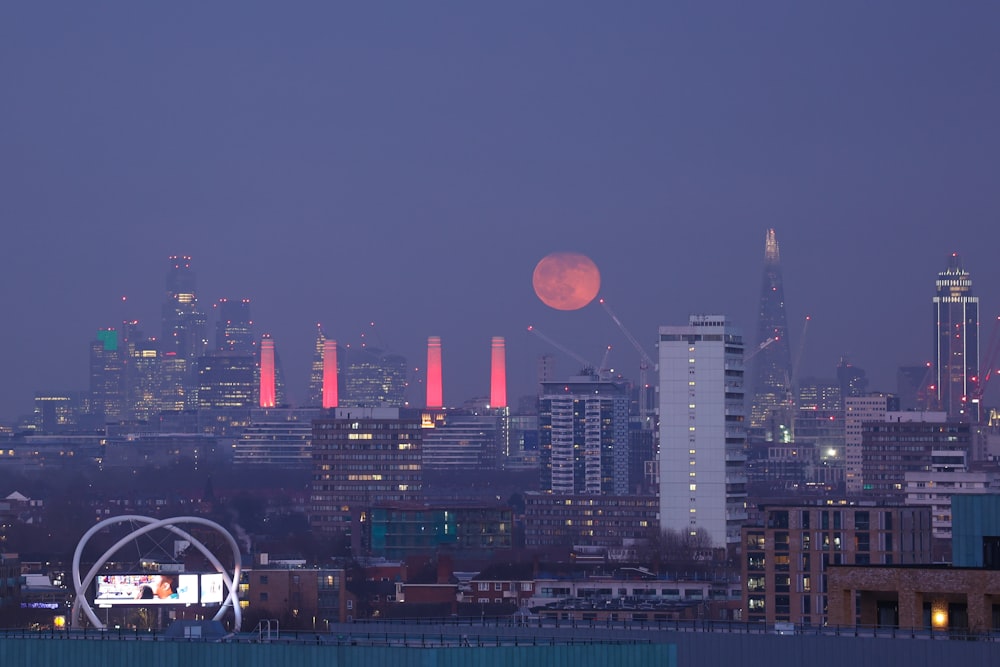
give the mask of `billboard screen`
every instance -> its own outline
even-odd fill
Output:
[[[200,600],[202,604],[222,604],[224,595],[224,588],[223,575],[219,573],[205,574],[201,575],[201,595]]]
[[[190,604],[198,602],[198,574],[168,573],[146,574],[113,574],[99,575],[95,578],[96,588],[95,605]]]

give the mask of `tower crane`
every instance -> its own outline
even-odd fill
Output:
[[[581,356],[552,339],[544,334],[532,325],[528,325],[527,330],[558,350],[566,354],[581,364],[586,369],[594,370],[595,366]]]
[[[1000,348],[1000,316],[998,316],[993,325],[984,359],[986,363],[980,366],[980,376],[975,379],[975,386],[971,394],[972,403],[980,403],[983,395],[989,383],[992,378]],[[982,406],[977,406],[977,409]]]
[[[613,347],[609,344],[606,349],[600,366],[597,370],[600,377],[603,379],[611,377],[611,370],[609,366],[609,357]]]
[[[764,341],[754,350],[748,355],[744,356],[744,365],[751,360],[771,344],[779,340],[779,336],[769,338]]]
[[[616,315],[603,297],[599,302],[617,326],[640,355],[639,380],[639,388],[640,416],[644,424],[649,416],[649,405],[648,393],[650,389],[648,378],[648,369],[654,366],[654,362],[638,341]]]

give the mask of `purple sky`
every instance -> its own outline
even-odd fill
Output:
[[[487,393],[490,336],[507,336],[511,397],[531,391],[537,355],[551,348],[525,331],[529,323],[596,363],[610,342],[614,366],[634,374],[639,359],[599,305],[566,314],[546,308],[530,290],[534,263],[553,250],[574,250],[591,256],[603,272],[602,294],[652,355],[657,325],[685,323],[690,312],[726,313],[753,338],[766,227],[778,229],[794,350],[804,315],[812,316],[801,375],[829,375],[844,352],[869,372],[874,388],[895,390],[895,367],[930,358],[933,281],[952,250],[961,253],[981,299],[984,340],[998,311],[1000,220],[1000,7],[999,3],[574,2],[199,3],[68,2],[0,4],[0,219],[3,231],[0,417],[29,412],[34,390],[87,388],[87,346],[96,329],[136,316],[156,334],[168,254],[193,254],[203,305],[225,297],[250,297],[259,332],[274,335],[295,399],[303,397],[316,321],[338,340],[354,342],[373,319],[386,345],[423,366],[427,335],[443,337],[446,403]],[[560,356],[560,369],[569,372],[577,364]]]

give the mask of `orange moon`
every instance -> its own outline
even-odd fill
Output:
[[[535,293],[542,302],[555,309],[567,311],[580,309],[589,304],[597,295],[600,287],[600,273],[594,262],[587,256],[572,252],[556,252],[546,256],[535,267],[532,280]]]

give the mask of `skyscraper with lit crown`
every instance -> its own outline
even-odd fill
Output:
[[[789,343],[779,248],[774,228],[767,230],[765,242],[765,260],[760,297],[756,346],[752,363],[752,404],[750,414],[750,435],[767,440],[781,440],[781,435],[775,432],[781,424],[789,426],[792,414],[791,397],[792,366]]]
[[[965,421],[978,421],[979,413],[978,393],[979,381],[979,332],[978,297],[973,295],[970,274],[962,268],[958,253],[952,253],[949,257],[947,268],[938,274],[936,293],[933,299],[935,326],[934,369],[935,373],[934,392],[939,409],[946,411],[950,419]]]

